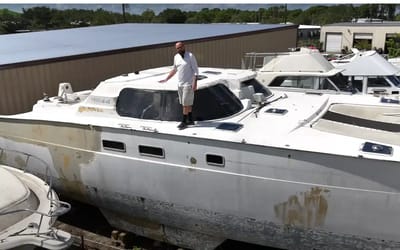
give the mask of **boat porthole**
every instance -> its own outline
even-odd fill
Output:
[[[196,158],[192,157],[190,159],[190,163],[192,164],[196,164],[197,162]]]

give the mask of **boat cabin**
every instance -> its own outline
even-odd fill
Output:
[[[257,71],[257,79],[263,84],[271,88],[284,88],[290,91],[300,91],[309,90],[333,92],[346,92],[350,93],[354,92],[346,77],[341,74],[344,69],[337,69],[331,64],[320,54],[318,50],[305,48],[302,48],[298,51],[283,53],[248,53],[245,57],[254,58],[249,60],[252,69]],[[263,60],[261,64],[256,63],[259,59]]]
[[[93,91],[82,93],[72,91],[72,87],[67,85],[68,95],[65,95],[65,87],[60,84],[59,96],[40,101],[35,105],[34,110],[56,104],[79,104],[78,112],[87,114],[89,112],[102,114],[106,112],[112,115],[148,120],[171,121],[180,121],[182,117],[182,107],[179,102],[177,91],[177,77],[175,76],[165,83],[158,82],[165,78],[171,69],[170,67],[161,67],[140,72],[122,75],[103,81]],[[247,70],[204,68],[200,68],[196,94],[193,107],[193,115],[195,120],[200,121],[220,119],[231,116],[249,108],[254,103],[258,103],[273,94],[255,79],[255,73]],[[261,95],[262,99],[255,99],[254,94]]]
[[[336,61],[337,68],[343,69],[342,74],[347,77],[348,77],[353,87],[357,89],[357,91],[367,94],[399,94],[400,88],[400,80],[397,74],[399,73],[399,69],[389,62],[374,50],[370,51],[356,52],[347,63],[337,63]]]

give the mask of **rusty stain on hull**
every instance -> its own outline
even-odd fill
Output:
[[[103,109],[94,107],[90,107],[80,106],[78,110],[78,112],[82,113],[85,112],[103,112]]]
[[[81,168],[90,165],[94,158],[96,152],[100,151],[100,132],[88,126],[80,126],[65,124],[61,124],[49,122],[33,121],[0,121],[0,136],[11,142],[18,143],[28,144],[33,147],[47,148],[52,161],[46,163],[58,174],[58,178],[57,182],[61,185],[63,190],[86,199],[86,187],[83,185],[81,175]],[[0,161],[2,162],[11,161],[10,157],[13,157],[14,167],[21,168],[26,165],[29,170],[29,162],[26,155],[15,153],[11,154],[4,151],[1,156]],[[40,159],[44,156],[34,154],[39,154],[43,150],[32,150],[32,152],[22,152],[31,154]],[[37,173],[44,176],[44,168],[42,173]]]
[[[330,191],[324,190],[319,187],[312,187],[311,190],[297,195],[293,195],[288,198],[288,201],[275,205],[274,209],[275,213],[275,216],[281,220],[283,224],[287,225],[304,227],[305,228],[312,228],[317,227],[323,225],[327,214],[328,208],[328,204],[327,200],[324,195]]]

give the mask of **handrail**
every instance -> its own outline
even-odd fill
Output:
[[[254,71],[260,68],[267,63],[266,61],[267,57],[276,57],[284,55],[289,55],[293,53],[301,50],[301,48],[288,48],[287,52],[246,52],[242,60],[242,69],[250,69]],[[258,62],[261,58],[263,62],[259,63]],[[248,63],[247,61],[246,59],[248,59]]]
[[[2,158],[5,151],[15,152],[26,156],[26,159],[24,169],[24,173],[29,173],[27,168],[29,159],[33,158],[43,163],[45,167],[45,178],[44,182],[49,186],[46,197],[50,202],[50,211],[47,213],[45,213],[30,209],[21,209],[13,210],[2,212],[0,212],[0,216],[16,213],[23,212],[30,212],[36,214],[40,214],[40,218],[36,235],[38,236],[39,234],[42,222],[44,216],[52,218],[60,216],[70,211],[71,210],[71,206],[69,203],[53,198],[52,179],[50,173],[49,175],[50,168],[48,164],[43,160],[27,153],[16,150],[12,150],[0,148],[1,152],[0,155],[0,159]],[[54,206],[56,206],[56,210],[53,210]],[[16,168],[18,167],[12,166],[10,166]]]
[[[262,67],[263,67],[266,62],[266,57],[275,57],[283,55],[288,55],[291,53],[289,52],[246,52],[242,60],[242,69],[249,69],[254,71]]]

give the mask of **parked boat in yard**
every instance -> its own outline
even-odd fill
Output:
[[[22,171],[18,169],[9,167],[4,165],[0,165],[0,249],[13,249],[17,247],[37,246],[47,249],[67,249],[72,243],[72,239],[70,234],[52,227],[57,217],[67,212],[70,208],[69,204],[58,200],[58,196],[44,181],[33,175]]]
[[[257,79],[262,83],[272,89],[289,91],[312,92],[321,92],[335,94],[364,94],[387,95],[398,95],[400,88],[400,80],[396,74],[400,71],[375,51],[356,52],[350,59],[344,58],[334,61],[329,61],[316,49],[301,48],[297,51],[277,53],[247,53],[245,57],[247,62],[243,66],[257,71],[258,74]]]
[[[161,67],[115,77],[101,82],[94,90],[73,92],[70,83],[60,83],[58,96],[38,100],[31,112],[0,117],[0,134],[1,162],[45,178],[45,166],[50,166],[49,174],[57,191],[69,197],[98,207],[114,227],[154,239],[193,249],[213,249],[227,239],[280,248],[297,249],[368,249],[399,248],[400,200],[400,164],[400,105],[394,101],[382,103],[379,97],[339,95],[272,92],[257,81],[255,72],[249,70],[209,68],[201,68],[193,111],[197,123],[182,130],[177,129],[182,111],[177,99],[177,85],[174,77],[164,84],[159,83],[170,71],[170,67]]]
[[[374,50],[362,51],[357,50],[347,63],[338,61],[330,62],[337,68],[343,69],[342,74],[348,77],[351,83],[360,93],[375,94],[382,94],[386,95],[395,94],[399,94],[400,88],[400,79],[398,76],[400,69],[396,67],[381,55]]]

